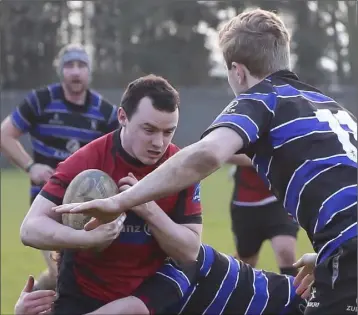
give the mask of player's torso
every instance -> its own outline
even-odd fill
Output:
[[[350,226],[354,217],[352,210],[342,211],[357,201],[356,181],[357,157],[357,143],[356,120],[345,111],[333,100],[317,91],[298,82],[273,82],[278,95],[275,114],[269,127],[270,131],[261,137],[251,148],[251,156],[261,175],[267,178],[267,184],[283,203],[288,212],[293,216],[308,233],[311,240],[315,241],[314,236],[330,222],[337,222],[337,229],[331,228],[329,233],[322,236],[317,236],[317,251],[328,240],[339,234],[342,228]],[[337,191],[337,200],[331,199],[332,203],[322,213],[321,208]],[[323,216],[317,221],[318,213]]]
[[[47,87],[36,92],[37,102],[37,110],[36,121],[33,127],[29,131],[33,152],[33,158],[35,162],[48,165],[54,169],[62,161],[86,144],[108,132],[108,123],[109,117],[113,114],[114,107],[107,103],[102,104],[101,96],[95,92],[89,91],[86,98],[86,102],[84,106],[79,106],[68,102],[64,99],[63,92],[59,84],[54,84]],[[31,198],[34,199],[41,189],[42,186],[32,184],[31,191]]]
[[[102,100],[99,94],[89,91],[84,106],[79,106],[68,102],[64,99],[62,90],[60,85],[56,84],[48,86],[48,96],[42,90],[39,99],[39,109],[40,113],[37,117],[35,126],[30,130],[31,140],[33,148],[35,161],[39,163],[43,163],[53,167],[83,146],[106,133],[108,121],[112,108],[101,105]]]
[[[238,167],[236,171],[234,181],[235,179],[233,198],[233,204],[240,206],[258,206],[267,204],[276,201],[276,199],[269,190],[264,181],[257,173],[254,168],[250,167]]]
[[[88,295],[96,297],[112,299],[130,295],[140,284],[145,278],[155,273],[162,265],[166,257],[165,253],[161,249],[152,234],[146,222],[132,211],[128,211],[126,219],[124,223],[124,227],[119,236],[112,244],[99,255],[93,255],[89,252],[76,255],[76,264],[85,265],[88,273],[100,275],[103,283],[93,284],[90,278],[85,275],[81,275],[80,267],[77,271],[83,288]],[[154,167],[140,167],[130,164],[122,155],[113,151],[109,143],[103,155],[103,159],[100,168],[102,170],[108,174],[117,182],[122,178],[127,176],[130,171],[137,179],[141,179],[154,169]],[[158,206],[170,216],[174,215],[179,198],[177,194],[157,201]],[[116,131],[105,138],[118,137],[120,131]]]

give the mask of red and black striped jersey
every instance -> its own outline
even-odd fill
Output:
[[[152,235],[145,221],[138,216],[134,212],[128,211],[123,230],[119,236],[109,247],[99,254],[94,254],[89,251],[64,251],[59,277],[59,284],[66,283],[66,279],[74,273],[77,284],[83,293],[89,296],[106,302],[130,295],[142,282],[145,278],[154,274],[163,264],[167,256],[162,250]],[[62,203],[62,201],[66,188],[75,176],[86,169],[100,169],[109,175],[117,182],[131,171],[139,180],[145,176],[180,150],[176,145],[170,144],[162,159],[155,165],[145,165],[132,157],[123,149],[120,139],[120,129],[90,143],[79,150],[63,162],[58,165],[55,173],[39,194],[58,205]],[[178,193],[157,201],[157,203],[172,220],[179,224],[202,223],[200,198],[198,198],[201,185],[197,184]],[[63,284],[62,290],[66,290]]]

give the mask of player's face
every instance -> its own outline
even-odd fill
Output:
[[[227,69],[227,75],[229,84],[235,95],[236,96],[237,96],[244,92],[248,90],[248,86],[247,81],[245,70],[244,71],[243,66],[233,61],[231,69]]]
[[[178,124],[179,114],[178,109],[173,112],[165,112],[157,110],[153,107],[152,102],[148,97],[144,97],[139,103],[137,111],[133,115],[129,121],[127,118],[124,111],[120,108],[119,115],[119,120],[123,128],[122,145],[127,152],[144,164],[149,165],[155,164],[163,155],[167,149],[173,137]]]
[[[65,86],[69,93],[74,94],[79,94],[83,92],[88,88],[89,78],[89,71],[88,66],[86,63],[79,61],[71,61],[64,64],[63,73],[63,82]]]

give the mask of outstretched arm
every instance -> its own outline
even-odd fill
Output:
[[[233,130],[225,127],[221,127],[214,130],[201,140],[185,148],[166,161],[162,165],[142,179],[134,186],[119,195],[115,196],[121,209],[128,209],[133,207],[153,200],[157,200],[161,198],[182,190],[200,181],[218,169],[234,155],[238,151],[243,147],[243,139]]]

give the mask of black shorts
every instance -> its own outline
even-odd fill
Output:
[[[309,315],[328,314],[356,314],[358,310],[357,307],[357,238],[354,238],[342,244],[331,256],[317,265],[314,272],[315,278],[315,282],[312,287],[310,300],[308,302],[305,314]]]
[[[258,253],[264,240],[269,240],[278,235],[285,235],[292,236],[296,238],[299,228],[298,224],[293,221],[289,216],[287,212],[283,207],[280,202],[274,202],[266,205],[258,206],[240,206],[232,204],[231,208],[232,230],[234,234],[235,242],[238,255],[242,258],[248,258]]]

